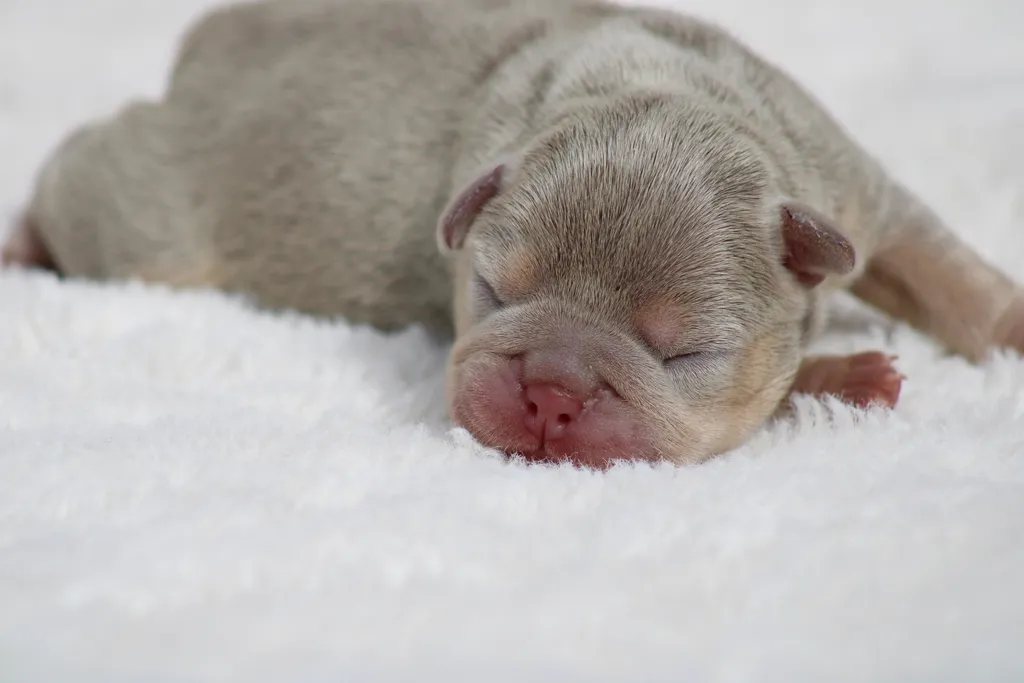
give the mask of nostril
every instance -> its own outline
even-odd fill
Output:
[[[548,383],[527,385],[524,389],[522,400],[523,417],[528,430],[536,436],[548,439],[563,438],[580,417],[584,407],[583,401],[575,394],[558,385]]]

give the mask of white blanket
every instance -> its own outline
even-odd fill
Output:
[[[625,467],[604,474],[510,463],[479,449],[445,422],[441,373],[445,351],[417,330],[390,337],[350,326],[259,313],[216,293],[178,293],[126,284],[59,283],[49,276],[0,273],[0,682],[123,681],[780,681],[1024,681],[1024,360],[1004,354],[977,368],[946,356],[921,336],[848,304],[820,349],[895,351],[909,380],[894,414],[868,414],[806,401],[795,424],[773,426],[741,450],[699,468]],[[994,262],[1024,280],[1024,4],[1018,0],[687,0],[685,8],[719,20],[806,83],[868,147]],[[43,156],[72,125],[109,112],[128,97],[159,93],[179,32],[210,0],[0,0],[0,211],[14,215]]]

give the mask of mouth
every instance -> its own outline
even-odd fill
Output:
[[[518,460],[528,464],[562,465],[604,471],[619,463],[654,463],[660,459],[641,426],[641,421],[618,395],[598,387],[579,410],[579,395],[569,393],[571,400],[564,400],[566,393],[559,384],[552,390],[543,382],[532,384],[533,393],[524,391],[521,369],[517,363],[486,358],[489,363],[483,364],[466,378],[455,377],[450,380],[454,385],[450,400],[450,413],[454,422],[468,431],[482,445],[500,451],[510,460]]]
[[[640,446],[634,438],[619,438],[603,444],[590,444],[573,439],[548,439],[543,436],[533,437],[508,428],[509,420],[502,419],[487,423],[481,429],[472,410],[465,410],[464,404],[457,404],[453,411],[455,422],[467,429],[481,444],[500,451],[510,460],[520,459],[529,465],[561,465],[568,464],[576,468],[607,471],[617,464],[655,463],[661,460],[655,453]]]

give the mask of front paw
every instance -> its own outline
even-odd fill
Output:
[[[848,356],[825,356],[809,358],[802,365],[794,382],[792,393],[807,394],[820,397],[833,396],[845,403],[860,408],[867,408],[871,406],[894,407],[898,402],[904,377],[894,366],[895,357],[878,352],[864,352]]]

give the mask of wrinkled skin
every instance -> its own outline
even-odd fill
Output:
[[[786,265],[781,210],[771,202],[770,174],[753,151],[736,142],[730,149],[717,139],[703,141],[670,125],[681,107],[669,97],[638,104],[633,100],[569,124],[539,141],[510,176],[507,186],[484,206],[461,246],[461,317],[448,375],[453,417],[486,444],[537,460],[568,460],[599,467],[617,459],[699,461],[740,444],[778,409],[801,363],[804,321],[812,301]]]

